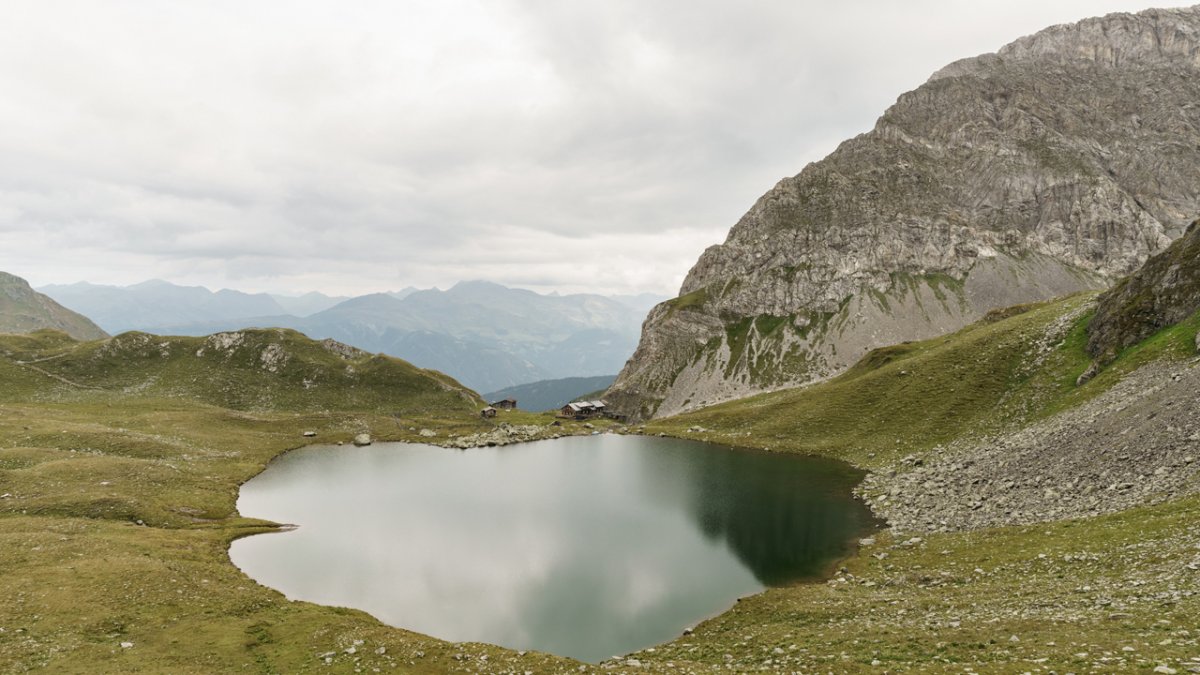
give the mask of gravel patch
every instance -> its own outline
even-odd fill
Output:
[[[1200,363],[1200,359],[1183,362],[1156,362],[1131,373],[1108,392],[1072,410],[1020,430],[990,438],[956,443],[923,456],[909,456],[867,478],[859,488],[860,495],[898,532],[955,531],[1095,516],[1200,492]]]

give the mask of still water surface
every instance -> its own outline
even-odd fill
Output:
[[[238,508],[243,515],[299,525],[298,530],[239,539],[231,546],[231,560],[253,578],[296,599],[365,610],[387,623],[453,641],[478,641],[596,661],[672,639],[694,623],[727,609],[738,597],[820,575],[873,525],[868,510],[849,493],[861,475],[843,464],[825,460],[736,450],[695,442],[652,437],[601,435],[464,451],[410,444],[381,444],[363,448],[315,446],[287,453],[242,487]]]

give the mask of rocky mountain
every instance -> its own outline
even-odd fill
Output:
[[[0,272],[0,333],[28,333],[41,329],[50,328],[60,330],[79,340],[91,340],[104,338],[108,335],[88,318],[64,307],[49,297],[34,290],[24,279],[4,272]]]
[[[1101,365],[1112,360],[1124,349],[1140,342],[1161,329],[1177,324],[1200,310],[1200,220],[1192,223],[1186,233],[1165,251],[1153,257],[1137,272],[1124,279],[1100,298],[1093,318],[1088,327],[1088,351]]]
[[[159,280],[152,280],[126,287],[99,285],[83,282],[74,284],[46,286],[38,289],[66,306],[91,317],[108,332],[115,334],[130,330],[162,332],[166,326],[203,321],[223,321],[284,314],[288,313],[275,299],[266,294],[251,294],[225,289],[214,292],[202,287],[186,287]]]
[[[1106,286],[1170,244],[1200,210],[1200,7],[1112,15],[1048,29],[1010,44],[998,52],[950,64],[916,90],[902,95],[869,132],[845,142],[832,155],[779,182],[732,228],[724,244],[708,248],[687,276],[678,297],[652,309],[638,349],[608,394],[608,401],[635,417],[663,415],[753,393],[817,381],[843,371],[873,347],[934,336],[964,326],[993,308]]]

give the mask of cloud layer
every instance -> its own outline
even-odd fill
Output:
[[[987,51],[1047,25],[1111,11],[1143,9],[1147,0],[855,1],[841,3],[612,0],[568,3],[456,0],[344,3],[301,1],[165,3],[148,0],[8,2],[0,38],[0,267],[39,284],[58,282],[130,283],[150,278],[250,290],[353,293],[479,278],[540,290],[673,293],[702,249],[719,241],[761,192],[870,126],[886,106],[948,61]]]

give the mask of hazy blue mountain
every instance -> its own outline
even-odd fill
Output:
[[[64,306],[89,317],[107,332],[114,334],[134,329],[162,333],[162,327],[205,321],[218,321],[287,314],[286,310],[268,294],[250,294],[232,290],[211,291],[205,288],[180,286],[157,279],[126,287],[97,285],[84,282],[68,285],[51,285],[37,289]]]
[[[292,298],[185,287],[155,281],[124,288],[86,284],[46,287],[46,293],[74,310],[96,314],[98,323],[112,332],[136,329],[163,334],[202,335],[250,327],[280,327],[297,329],[316,339],[333,338],[371,352],[383,352],[451,375],[464,384],[479,391],[491,391],[518,384],[555,378],[602,375],[619,371],[633,351],[650,296],[627,296],[617,299],[592,294],[546,295],[483,281],[462,282],[447,290],[406,288],[402,291],[372,294],[346,299],[306,316],[307,310],[336,299],[317,293]]]
[[[618,371],[633,352],[643,314],[627,305],[599,295],[550,296],[482,281],[462,282],[447,290],[421,290],[400,299],[384,293],[357,297],[306,319],[294,326],[313,337],[331,337],[368,350],[386,352],[422,366],[441,370],[477,390],[488,391],[526,382],[568,376],[592,376]]]
[[[276,301],[286,313],[299,317],[305,317],[330,308],[348,299],[348,296],[330,296],[317,292],[311,292],[298,296],[291,296],[275,294],[269,296]]]
[[[540,381],[506,388],[482,395],[489,402],[509,398],[517,399],[519,409],[534,411],[551,410],[589,394],[607,389],[615,381],[616,375],[604,375],[589,377],[574,377]]]

